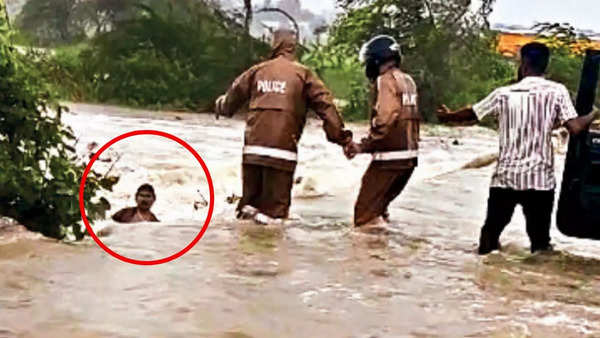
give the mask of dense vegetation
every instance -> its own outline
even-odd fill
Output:
[[[227,12],[210,0],[83,0],[32,0],[27,3],[18,19],[21,34],[20,41],[28,41],[38,46],[53,46],[54,56],[42,58],[44,76],[55,84],[54,89],[63,99],[113,103],[158,108],[179,108],[191,110],[209,110],[214,100],[241,71],[265,55],[267,46],[261,41],[249,38],[247,31],[252,17],[252,1],[244,0],[244,8]],[[435,108],[442,103],[454,108],[478,101],[495,88],[509,83],[516,78],[516,62],[496,53],[497,37],[489,28],[487,19],[493,8],[495,0],[486,0],[479,11],[472,12],[470,1],[456,0],[443,1],[439,0],[414,1],[410,0],[337,0],[343,11],[329,29],[328,41],[305,46],[300,56],[301,61],[313,68],[332,89],[340,101],[347,119],[365,119],[368,114],[369,87],[358,59],[358,51],[363,43],[376,34],[390,34],[400,41],[404,56],[403,68],[413,76],[419,87],[423,114],[427,120],[433,121]],[[567,84],[572,91],[576,92],[582,58],[580,53],[573,53],[574,42],[578,38],[570,27],[547,25],[539,29],[553,34],[549,40],[555,51],[550,73],[551,77]]]
[[[476,101],[499,85],[508,83],[517,74],[514,65],[495,52],[496,38],[487,28],[487,13],[470,13],[468,1],[428,1],[390,0],[362,1],[339,0],[339,4],[345,8],[345,13],[338,17],[332,28],[332,33],[329,45],[340,51],[347,56],[355,59],[362,44],[374,35],[381,34],[388,34],[397,38],[401,45],[404,56],[403,69],[412,75],[420,89],[421,109],[426,119],[432,120],[436,106],[443,103],[455,107]],[[365,111],[348,111],[349,115],[365,117]],[[359,101],[365,101],[364,97]]]
[[[56,103],[56,97],[52,94],[37,65],[32,63],[32,56],[19,53],[11,44],[12,32],[7,19],[4,0],[0,0],[0,217],[11,217],[31,230],[56,238],[63,238],[69,235],[80,239],[83,235],[78,197],[79,186],[84,167],[76,155],[74,147],[75,141],[72,131],[61,123],[61,115],[65,109]],[[96,173],[91,173],[87,182],[85,199],[88,216],[92,220],[104,217],[105,212],[110,206],[106,200],[94,200],[95,195],[102,189],[110,189],[117,181],[117,177],[105,177]]]
[[[120,20],[111,20],[109,24],[96,29],[92,39],[83,41],[78,39],[76,44],[63,44],[55,50],[54,56],[46,59],[44,71],[64,99],[103,102],[158,108],[180,108],[192,110],[209,109],[214,98],[226,90],[231,80],[250,64],[266,53],[266,45],[259,41],[250,42],[243,33],[243,27],[208,2],[187,0],[175,1],[161,0],[132,3],[113,14]],[[56,34],[43,35],[55,37],[54,42],[60,44],[65,42],[55,27]],[[26,5],[22,18],[28,18]],[[77,34],[72,33],[67,40],[76,38]],[[74,28],[66,31],[79,31]],[[42,0],[50,2],[58,0]]]

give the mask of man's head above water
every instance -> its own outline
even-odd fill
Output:
[[[156,222],[160,222],[150,210],[156,199],[155,191],[152,185],[148,184],[142,184],[137,190],[135,196],[137,207],[129,207],[121,210],[112,216],[112,218],[115,222],[122,223]]]
[[[148,184],[142,184],[138,189],[135,196],[138,209],[143,210],[143,211],[150,210],[156,199],[155,191],[152,185]]]

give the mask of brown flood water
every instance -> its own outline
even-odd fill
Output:
[[[168,113],[161,114],[102,106],[71,104],[73,113],[64,119],[81,137],[78,149],[93,141],[103,144],[119,134],[136,129],[159,129],[176,135],[191,144],[204,157],[215,183],[215,215],[203,239],[182,258],[161,266],[135,266],[113,259],[90,240],[72,245],[58,243],[30,234],[0,230],[0,337],[360,337],[600,337],[600,251],[594,242],[566,238],[553,229],[553,238],[559,253],[529,256],[523,217],[519,211],[503,235],[504,252],[481,258],[473,253],[485,211],[491,168],[456,170],[476,157],[496,151],[495,133],[478,128],[457,129],[427,128],[424,133],[422,163],[404,194],[393,203],[391,211],[395,232],[385,237],[358,235],[351,231],[352,207],[368,157],[347,163],[338,147],[327,143],[317,121],[311,121],[303,138],[297,176],[303,179],[294,189],[293,219],[281,227],[264,228],[233,220],[234,205],[226,203],[227,196],[240,193],[239,166],[244,123],[238,120],[214,120],[212,116]],[[192,207],[200,192],[206,195],[206,178],[191,156],[174,144],[150,137],[117,146],[112,151],[123,156],[113,169],[123,177],[113,194],[107,195],[116,210],[131,203],[131,191],[146,180],[156,185],[158,200],[154,209],[162,224],[116,225],[106,221],[95,226],[108,234],[101,239],[114,250],[135,259],[157,259],[173,254],[189,243],[201,228],[206,210],[195,211]],[[364,132],[365,126],[354,125],[354,130]]]

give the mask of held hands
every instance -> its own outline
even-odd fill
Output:
[[[361,145],[354,142],[349,142],[344,148],[344,153],[346,157],[350,160],[354,159],[355,158],[357,154],[362,153],[362,149]]]

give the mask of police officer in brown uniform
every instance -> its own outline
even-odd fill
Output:
[[[236,79],[226,94],[218,99],[216,105],[217,114],[230,117],[244,104],[249,102],[249,108],[243,153],[243,195],[237,209],[239,218],[244,219],[254,218],[257,223],[268,224],[277,219],[287,218],[291,201],[291,192],[297,160],[297,147],[306,122],[308,109],[314,110],[323,123],[323,127],[329,141],[345,146],[352,142],[352,133],[344,128],[343,121],[334,104],[332,95],[319,78],[314,75],[310,70],[296,61],[295,54],[298,39],[293,31],[280,30],[274,33],[270,59],[251,68]]]
[[[361,60],[366,63],[366,75],[374,84],[374,105],[371,115],[371,127],[368,135],[360,144],[352,143],[345,148],[346,154],[350,159],[359,153],[372,153],[373,159],[362,180],[362,184],[356,204],[354,221],[356,226],[366,229],[372,226],[383,226],[388,220],[387,206],[404,190],[418,163],[418,147],[420,122],[421,118],[417,104],[417,88],[412,78],[400,70],[401,56],[398,44],[391,36],[377,36],[363,46],[361,53]]]

